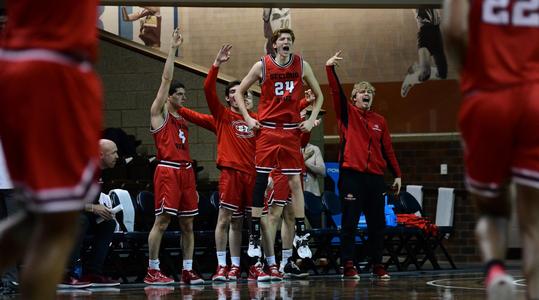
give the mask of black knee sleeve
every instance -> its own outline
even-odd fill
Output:
[[[257,173],[257,175],[255,181],[255,185],[253,193],[253,207],[261,208],[264,207],[264,195],[268,182],[268,180],[269,174],[265,173]]]

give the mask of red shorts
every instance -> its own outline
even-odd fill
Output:
[[[0,137],[2,141],[9,171],[15,185],[23,187],[28,195],[28,209],[40,213],[72,211],[82,209],[86,201],[92,201],[100,190],[97,184],[99,154],[98,150],[102,127],[102,91],[100,81],[87,63],[80,63],[58,53],[46,50],[27,51],[0,51],[0,107]]]
[[[244,209],[252,207],[252,201],[255,178],[256,178],[254,174],[250,174],[237,170],[229,168],[222,168],[219,183],[219,191],[220,207],[236,212],[232,216],[239,217],[243,216]]]
[[[186,217],[198,215],[198,195],[196,189],[195,178],[193,169],[191,163],[181,163],[181,166],[174,166],[169,163],[166,164],[160,163],[155,170],[154,178],[155,200],[155,215],[159,215],[165,213],[181,217]]]
[[[287,204],[291,202],[291,195],[288,180],[288,176],[283,174],[278,171],[273,171],[270,176],[271,176],[273,183],[273,187],[268,194],[267,201],[269,206],[275,205],[283,207],[287,205]]]
[[[527,84],[519,86],[492,91],[480,91],[465,97],[459,113],[459,126],[462,134],[466,172],[466,182],[468,189],[472,192],[485,197],[495,197],[499,195],[500,186],[512,176],[514,182],[539,189],[539,84]]]
[[[256,140],[256,148],[255,161],[257,173],[270,173],[272,169],[279,169],[284,175],[293,175],[300,174],[304,163],[301,151],[300,129],[287,129],[279,128],[273,129],[262,127],[260,130]]]

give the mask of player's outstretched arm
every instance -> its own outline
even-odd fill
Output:
[[[168,97],[168,93],[173,77],[174,66],[175,56],[176,51],[183,41],[182,35],[180,33],[178,28],[176,28],[173,33],[170,47],[167,59],[163,71],[161,84],[157,93],[156,97],[153,102],[151,106],[150,112],[151,120],[151,126],[155,129],[160,127],[164,122],[164,108]]]
[[[250,116],[246,107],[245,102],[244,95],[252,85],[262,77],[262,62],[260,61],[255,63],[247,75],[242,80],[240,85],[238,89],[234,95],[236,102],[241,113],[249,128],[254,129],[260,128],[260,125],[258,121]]]
[[[216,119],[220,118],[225,108],[221,103],[217,95],[217,89],[216,84],[217,80],[217,76],[220,65],[227,62],[231,58],[230,51],[233,46],[226,44],[221,47],[216,57],[212,66],[209,71],[207,76],[204,82],[204,91],[206,100],[211,113]]]

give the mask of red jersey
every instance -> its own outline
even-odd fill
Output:
[[[69,54],[78,59],[83,60],[95,61],[97,54],[97,0],[59,0],[51,1],[15,0],[7,0],[6,9],[8,16],[8,21],[0,44],[0,48],[9,49],[42,49],[53,50]]]
[[[172,162],[192,162],[189,152],[188,135],[188,128],[187,123],[184,118],[180,117],[178,118],[167,112],[164,123],[158,128],[154,130],[151,130],[157,150],[157,159]]]
[[[221,103],[217,95],[216,88],[216,83],[218,71],[217,67],[212,66],[204,83],[204,89],[207,102],[211,113],[215,120],[215,124],[217,131],[217,166],[230,168],[249,173],[255,174],[255,134],[247,125],[244,120],[242,115],[234,112],[229,108],[224,107]],[[252,117],[257,118],[256,114],[251,114]]]
[[[265,121],[279,123],[298,123],[301,121],[300,114],[300,100],[304,98],[303,75],[303,59],[298,55],[292,54],[289,62],[283,66],[278,65],[272,56],[266,55],[261,59],[263,67],[261,94],[258,110],[259,121]]]
[[[386,167],[388,164],[395,178],[401,177],[401,172],[392,145],[389,130],[385,118],[379,114],[372,111],[364,111],[354,106],[346,98],[338,79],[333,66],[326,66],[326,70],[332,96],[337,119],[341,143],[339,156],[339,160],[342,167],[366,173],[383,175]]]
[[[476,0],[470,2],[468,46],[464,67],[461,76],[461,88],[464,93],[477,89],[495,89],[522,83],[539,81],[539,26],[537,7],[529,8],[529,1],[507,1],[506,7],[491,0]]]

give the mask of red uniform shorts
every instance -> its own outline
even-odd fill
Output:
[[[256,150],[255,161],[257,173],[270,173],[272,169],[279,169],[284,175],[291,175],[300,174],[304,162],[301,152],[300,129],[295,129],[273,128],[262,127],[256,140]]]
[[[162,162],[156,168],[154,176],[155,202],[155,215],[159,215],[165,213],[181,217],[188,217],[198,215],[198,195],[196,191],[196,187],[194,173],[191,163]]]
[[[281,173],[281,172],[275,171],[270,174],[273,182],[273,188],[269,191],[268,195],[267,200],[269,206],[275,205],[283,207],[287,205],[291,201],[291,197],[289,185],[288,180],[288,176]]]
[[[219,183],[219,191],[220,207],[230,210],[235,212],[234,217],[242,217],[244,210],[251,207],[255,180],[255,175],[230,168],[222,168]]]
[[[39,213],[72,211],[82,209],[86,201],[93,201],[99,190],[97,179],[99,154],[98,147],[102,126],[102,96],[101,83],[88,63],[78,61],[57,52],[46,50],[32,50],[10,51],[0,49],[0,136],[5,152],[7,165],[14,183],[24,188],[28,195],[28,209]]]
[[[479,91],[464,97],[459,114],[459,126],[462,134],[466,172],[466,184],[470,191],[485,197],[495,197],[499,195],[500,186],[508,180],[511,176],[516,183],[539,188],[539,84],[524,84],[518,86],[491,91]]]

